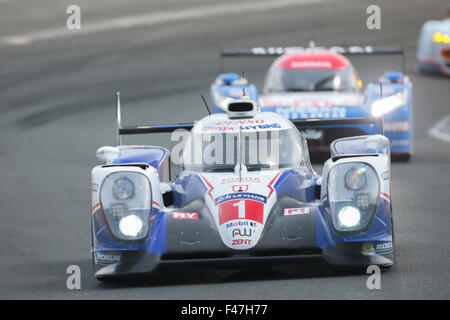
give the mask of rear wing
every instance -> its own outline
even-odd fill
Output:
[[[118,145],[122,145],[122,135],[133,135],[140,134],[159,133],[163,133],[172,132],[178,129],[184,129],[188,130],[193,129],[194,123],[181,123],[177,124],[155,125],[127,126],[122,126],[121,115],[120,92],[116,92],[116,117],[117,139]]]
[[[140,134],[163,133],[169,133],[179,129],[183,129],[190,130],[194,127],[194,123],[181,123],[175,124],[153,125],[129,126],[122,126],[121,119],[121,114],[120,93],[116,92],[116,108],[117,130],[117,137],[119,147],[122,143],[122,135],[135,135]],[[296,119],[290,120],[297,128],[301,129],[323,127],[333,127],[357,125],[361,125],[365,124],[377,126],[379,127],[379,131],[382,135],[384,133],[383,124],[383,117],[356,117],[352,118],[321,119]]]
[[[290,121],[297,127],[301,129],[306,128],[329,127],[333,127],[355,125],[363,125],[365,124],[379,126],[380,128],[380,133],[383,133],[383,117],[354,117],[352,118],[347,118],[325,119],[291,119]]]
[[[384,134],[383,117],[355,117],[351,118],[347,118],[325,119],[291,119],[290,121],[300,130],[312,128],[337,127],[344,127],[362,125],[371,125],[378,134]]]
[[[403,46],[333,46],[329,47],[321,46],[315,46],[313,42],[307,47],[264,47],[242,48],[221,48],[220,61],[221,74],[224,69],[224,58],[231,57],[276,57],[286,53],[299,52],[314,52],[326,50],[349,56],[356,55],[402,55],[402,71],[405,72],[405,52]]]

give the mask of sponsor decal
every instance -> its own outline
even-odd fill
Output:
[[[235,177],[232,177],[228,178],[223,178],[221,181],[222,184],[231,183],[260,183],[261,181],[261,179],[257,177],[245,177],[239,178]]]
[[[272,123],[274,124],[267,124],[257,125],[253,125],[242,127],[240,128],[243,130],[249,130],[264,129],[277,128],[281,128],[281,125],[277,123]]]
[[[249,228],[236,228],[238,229],[233,229],[232,234],[232,236],[233,238],[238,236],[245,237],[250,237],[252,236],[252,232],[253,230]]]
[[[287,216],[294,215],[309,214],[310,212],[310,207],[304,207],[302,208],[288,208],[284,209],[284,215]]]
[[[233,185],[232,188],[233,191],[236,192],[244,192],[248,191],[248,185]]]
[[[295,68],[299,69],[306,68],[331,68],[332,66],[331,62],[329,61],[292,61],[290,65],[291,68]]]
[[[94,256],[95,258],[95,263],[98,264],[108,265],[113,264],[119,264],[121,261],[122,257],[122,253],[119,251],[97,251]]]
[[[198,219],[198,212],[172,212],[172,218],[175,219]]]
[[[366,256],[370,256],[378,254],[385,254],[392,253],[393,249],[393,246],[391,241],[379,241],[375,242],[363,242],[362,247],[362,254]]]
[[[92,183],[92,188],[90,189],[94,192],[97,192],[98,190],[98,184],[94,183]]]
[[[371,256],[376,254],[375,252],[375,248],[373,246],[373,242],[363,242],[362,245],[362,254],[365,256]]]
[[[389,178],[389,171],[385,171],[381,173],[381,176],[383,180],[388,180]]]
[[[251,240],[249,239],[236,239],[232,240],[232,242],[233,247],[235,245],[251,244]]]
[[[393,246],[391,241],[379,241],[381,242],[376,242],[375,246],[375,250],[376,254],[382,254],[391,253],[393,250]]]
[[[260,124],[264,123],[264,120],[262,119],[253,120],[255,119],[249,119],[247,120],[230,120],[220,121],[216,123],[217,126],[226,125],[232,125],[230,126],[239,125],[247,125]]]
[[[264,204],[260,202],[256,201],[248,200],[236,200],[225,202],[219,205],[219,226],[232,220],[244,219],[253,221],[258,222],[262,224],[263,220]]]
[[[319,118],[323,119],[338,118],[342,118],[346,117],[346,107],[327,107],[328,102],[317,102],[311,101],[307,102],[303,101],[302,105],[288,106],[283,106],[276,108],[276,112],[282,114],[282,115],[291,119],[302,118]]]
[[[384,131],[387,132],[406,132],[410,131],[410,125],[409,121],[385,121],[383,124]]]
[[[235,128],[233,127],[226,127],[210,126],[206,126],[202,128],[203,133],[204,132],[211,132],[209,131],[223,132],[234,131]]]
[[[225,195],[220,196],[215,199],[215,204],[218,205],[224,202],[230,201],[238,199],[252,200],[264,203],[266,203],[267,199],[265,196],[253,193],[242,192],[242,193],[225,194]]]
[[[234,221],[236,222],[231,222],[226,224],[226,227],[227,229],[233,227],[245,226],[256,227],[256,223],[251,221]]]

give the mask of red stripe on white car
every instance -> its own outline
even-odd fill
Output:
[[[214,188],[204,176],[200,174],[200,175],[208,187],[209,188],[208,192],[207,192],[209,196],[210,196],[213,201],[214,201],[214,199],[211,193],[214,189]]]
[[[153,204],[159,207],[160,210],[162,206],[158,203],[154,201],[152,201],[152,205]]]
[[[390,202],[390,196],[388,194],[381,192],[381,196]]]
[[[274,191],[273,187],[272,186],[278,177],[281,173],[281,170],[269,183],[267,186],[270,190],[270,192],[267,198],[268,199],[269,199],[271,195]]]

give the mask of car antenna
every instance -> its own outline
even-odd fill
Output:
[[[383,124],[384,120],[384,116],[380,117],[380,123],[381,129],[381,133],[384,134],[384,126]],[[382,100],[383,96],[383,85],[382,81],[379,81],[380,87],[380,97]]]
[[[242,72],[242,89],[243,95],[242,93],[243,98],[246,97],[247,93],[246,95],[244,83],[245,76],[245,72],[243,70]]]
[[[242,158],[241,149],[241,144],[242,136],[241,138],[242,129],[242,125],[239,126],[238,145],[238,154],[239,160],[238,158],[239,164],[239,182],[242,182],[242,167],[241,156]]]
[[[209,115],[213,114],[212,113],[210,108],[205,99],[203,94],[201,94],[201,97],[204,103]]]

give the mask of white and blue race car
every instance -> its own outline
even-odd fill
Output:
[[[261,112],[256,101],[241,99],[228,103],[227,113],[212,114],[195,123],[168,125],[123,127],[120,122],[120,107],[118,107],[118,125],[119,145],[115,147],[101,147],[97,152],[97,157],[104,162],[92,169],[92,250],[96,279],[103,280],[155,272],[166,266],[215,266],[241,268],[264,265],[301,264],[307,260],[327,262],[334,265],[361,266],[376,265],[389,268],[394,263],[392,209],[391,202],[389,140],[382,135],[360,136],[335,140],[331,146],[332,157],[325,162],[321,177],[311,167],[307,144],[297,127],[307,129],[312,121],[298,120],[294,122],[277,113]],[[150,146],[120,145],[120,136],[126,134],[144,134],[157,132],[176,132],[178,136],[185,136],[180,153],[171,153],[163,147]],[[335,126],[362,123],[380,127],[375,118],[316,120],[315,126]],[[181,153],[181,172],[173,181],[169,180],[169,163]]]
[[[447,10],[447,18],[441,21],[436,20],[428,21],[422,27],[417,46],[417,55],[419,70],[423,72],[434,73],[450,76],[450,4]]]
[[[411,94],[412,86],[408,76],[401,72],[386,72],[375,82],[369,83],[364,91],[357,71],[345,55],[396,54],[404,55],[401,47],[327,47],[306,47],[231,49],[222,50],[222,57],[276,57],[266,74],[263,91],[259,95],[257,87],[235,73],[221,73],[211,87],[212,108],[214,112],[226,112],[226,104],[230,99],[240,97],[243,89],[253,99],[259,101],[262,111],[270,111],[278,113],[290,119],[298,119],[319,118],[324,119],[365,117],[376,116],[384,119],[384,134],[391,140],[391,152],[400,160],[408,160],[413,151]],[[371,127],[366,125],[340,127],[312,128],[302,132],[308,140],[310,151],[328,151],[330,143],[335,139],[350,136],[374,133]]]

